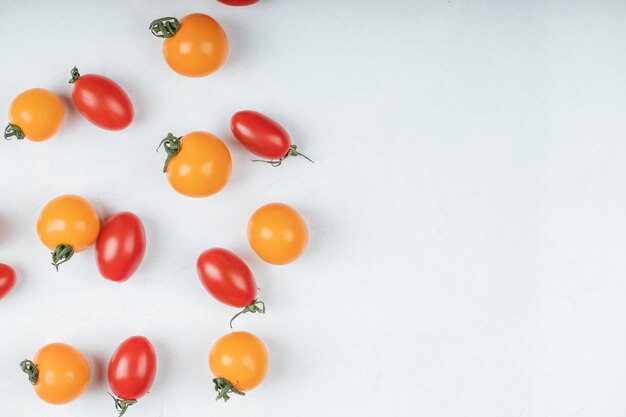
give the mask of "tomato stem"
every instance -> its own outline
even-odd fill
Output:
[[[31,361],[27,359],[26,359],[21,362],[20,363],[20,367],[22,371],[28,375],[28,378],[31,384],[34,385],[38,382],[38,377],[39,375],[37,365]]]
[[[118,417],[122,417],[130,406],[136,404],[138,400],[127,400],[119,399],[114,396],[110,393],[108,393],[114,400],[116,409],[119,413]]]
[[[265,302],[254,299],[253,302],[246,306],[239,312],[232,317],[230,321],[230,327],[233,328],[232,324],[235,319],[239,316],[248,312],[252,313],[256,313],[265,314],[266,309],[265,308]]]
[[[263,162],[271,164],[274,168],[280,166],[285,159],[290,156],[301,156],[305,158],[312,163],[314,163],[315,162],[305,155],[297,151],[297,146],[295,145],[291,145],[286,155],[281,158],[277,160],[253,160],[253,162]]]
[[[180,152],[181,143],[180,142],[182,137],[177,137],[170,132],[167,137],[162,140],[157,148],[157,153],[162,145],[167,153],[167,157],[164,165],[163,172],[165,173],[170,160]]]
[[[222,398],[226,403],[230,398],[229,393],[237,394],[238,395],[245,396],[245,393],[240,391],[235,388],[236,385],[234,385],[227,380],[223,378],[215,378],[212,380],[215,385],[215,391],[219,393],[216,398],[216,401]]]
[[[59,244],[55,249],[55,251],[51,253],[52,257],[52,264],[56,269],[57,273],[60,265],[70,260],[74,253],[72,246],[65,244]]]
[[[17,125],[10,123],[9,123],[5,129],[4,133],[4,137],[6,140],[10,140],[14,137],[19,140],[23,140],[25,136],[22,130]]]
[[[180,27],[180,24],[177,18],[171,17],[162,17],[164,18],[157,19],[151,22],[149,28],[151,32],[154,36],[165,38],[169,38],[173,36],[177,32]]]
[[[70,84],[74,84],[80,77],[80,74],[77,68],[75,67],[73,67],[71,71],[71,77],[72,77],[69,81]]]

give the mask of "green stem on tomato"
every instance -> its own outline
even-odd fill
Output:
[[[183,137],[178,137],[174,135],[170,132],[167,137],[162,140],[157,148],[157,152],[163,146],[167,154],[167,157],[164,165],[163,172],[165,173],[168,165],[171,159],[179,153],[181,148],[181,138]]]
[[[113,399],[115,403],[115,407],[116,409],[119,413],[118,417],[122,417],[125,413],[129,407],[137,403],[137,400],[127,400],[119,399],[114,396],[110,393],[108,393]]]
[[[152,34],[155,36],[163,38],[171,38],[177,32],[180,27],[180,23],[177,18],[171,17],[162,17],[164,18],[157,19],[151,22],[149,28]]]
[[[52,257],[52,264],[56,269],[57,273],[60,265],[70,260],[74,254],[74,250],[71,245],[63,244],[59,244],[55,249],[55,251],[51,253]]]
[[[277,160],[253,160],[253,162],[262,162],[271,164],[274,168],[280,166],[285,159],[290,156],[301,156],[305,158],[309,161],[313,163],[315,162],[312,160],[307,156],[297,151],[297,146],[295,145],[291,145],[286,155],[281,158]]]
[[[229,381],[223,378],[214,378],[213,382],[215,385],[214,390],[219,393],[216,397],[216,401],[223,398],[226,403],[230,398],[229,393],[237,394],[238,395],[245,396],[244,392],[240,391],[235,388],[236,384],[234,385]]]
[[[235,319],[239,316],[248,312],[252,313],[256,313],[265,314],[265,310],[266,311],[264,302],[255,299],[253,302],[246,306],[239,312],[232,317],[230,321],[230,327],[233,328],[232,324]]]
[[[74,84],[80,77],[80,74],[77,68],[75,67],[73,67],[71,71],[71,77],[72,77],[69,81],[70,84]]]
[[[29,382],[34,386],[38,381],[39,374],[37,365],[31,361],[27,359],[20,362],[20,367],[22,371],[28,375]]]
[[[4,137],[6,140],[10,140],[14,137],[18,140],[22,140],[25,136],[22,130],[16,125],[12,123],[9,123],[5,129],[4,132]]]

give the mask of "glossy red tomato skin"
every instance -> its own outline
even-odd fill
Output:
[[[135,400],[145,395],[151,388],[155,379],[157,363],[156,353],[152,345],[147,338],[140,336],[133,336],[122,342],[113,354],[108,365],[108,379],[111,389],[116,397],[126,400]]]
[[[200,255],[197,261],[197,272],[201,282],[205,289],[219,301],[225,304],[235,307],[242,308],[254,302],[257,292],[257,287],[255,279],[251,271],[244,261],[232,252],[222,248],[213,248],[205,251]]]
[[[0,299],[4,298],[14,287],[16,282],[16,274],[14,270],[8,265],[0,263]]]
[[[108,219],[102,227],[96,242],[96,253],[97,265],[100,273],[103,277],[112,281],[123,282],[130,278],[140,265],[145,255],[146,247],[145,229],[139,217],[129,212],[121,212]]]
[[[231,130],[236,139],[241,143],[252,153],[258,156],[274,160],[279,159],[286,156],[291,145],[291,139],[288,133],[279,123],[259,112],[248,110],[244,110],[234,114],[231,119]]]
[[[92,74],[81,75],[74,83],[74,88],[72,94],[73,101],[78,111],[88,120],[92,123],[101,128],[114,131],[121,130],[129,126],[133,119],[134,115],[133,105],[125,91],[116,83],[112,80],[104,76]]]
[[[232,6],[246,6],[254,4],[258,2],[260,0],[218,0],[219,2]]]

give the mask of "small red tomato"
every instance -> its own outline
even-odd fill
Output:
[[[145,230],[141,221],[135,214],[128,212],[121,212],[108,219],[102,227],[96,242],[96,253],[98,269],[104,278],[118,282],[126,281],[137,269],[142,261],[145,254],[146,246]]]
[[[263,302],[256,300],[257,288],[255,279],[251,271],[244,261],[232,252],[222,248],[214,248],[204,251],[197,260],[197,272],[201,282],[207,291],[219,301],[225,304],[244,309],[231,319],[231,328],[233,320],[241,314],[248,312],[265,314],[265,306]]]
[[[153,384],[155,378],[157,361],[155,351],[152,345],[147,338],[140,336],[133,336],[122,342],[113,354],[108,365],[108,378],[109,384],[115,396],[114,398],[117,411],[122,415],[130,405],[135,404],[139,398],[143,396],[149,391]]]
[[[220,2],[227,5],[234,6],[246,6],[254,4],[258,2],[260,0],[217,0]]]
[[[12,289],[15,285],[16,281],[16,274],[14,270],[8,265],[0,263],[0,299],[6,296]]]
[[[236,139],[240,142],[252,153],[260,157],[269,158],[269,161],[264,161],[278,167],[287,156],[302,156],[311,162],[312,160],[297,151],[297,146],[291,144],[291,139],[288,133],[280,124],[268,117],[258,112],[249,110],[236,112],[231,119],[231,130]]]
[[[74,83],[74,89],[72,93],[72,99],[78,111],[89,121],[99,127],[108,130],[121,130],[130,125],[134,115],[134,110],[131,102],[128,96],[120,86],[112,80],[101,75],[89,74],[81,76],[76,68],[73,68],[71,72],[72,76],[70,83]]]

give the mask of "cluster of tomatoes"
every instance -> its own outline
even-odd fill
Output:
[[[129,279],[140,266],[146,251],[146,235],[143,223],[137,215],[129,212],[118,213],[101,222],[94,207],[84,198],[74,195],[62,195],[48,202],[41,211],[37,223],[37,232],[42,243],[52,251],[52,265],[57,269],[75,255],[95,244],[96,260],[100,274],[106,279],[120,283]],[[185,196],[204,197],[217,193],[225,187],[231,175],[232,161],[228,147],[216,135],[197,130],[180,137],[170,133],[159,143],[167,155],[163,169],[172,188]],[[203,77],[219,69],[228,57],[228,43],[226,35],[219,23],[209,16],[197,13],[180,19],[170,17],[154,20],[148,28],[154,35],[164,38],[163,53],[166,62],[176,72],[187,77]],[[211,348],[208,359],[218,399],[228,400],[230,394],[242,395],[262,382],[268,370],[268,352],[262,341],[250,332],[231,332],[218,339]],[[40,398],[51,404],[62,404],[74,400],[88,387],[90,378],[89,364],[80,351],[65,343],[51,343],[39,349],[32,360],[23,360],[20,365]],[[278,265],[293,262],[304,252],[308,239],[307,225],[295,209],[283,203],[271,203],[258,208],[250,217],[247,230],[248,240],[254,252],[266,262]],[[220,302],[240,309],[230,322],[243,313],[265,313],[265,304],[257,298],[257,285],[252,271],[238,255],[223,248],[212,248],[200,253],[196,263],[198,277],[207,291]],[[119,416],[150,390],[156,375],[157,355],[149,340],[141,336],[132,336],[121,343],[111,357],[108,367],[108,379]],[[72,100],[78,112],[94,125],[107,130],[122,130],[132,123],[134,112],[132,102],[121,86],[105,76],[91,74],[81,75],[76,67],[71,72]],[[35,88],[23,92],[14,99],[9,110],[10,122],[4,132],[5,139],[43,141],[51,138],[60,130],[64,116],[64,107],[59,97],[45,89]],[[264,159],[255,160],[278,166],[288,157],[301,155],[285,130],[279,123],[258,112],[247,110],[235,113],[231,119],[231,129],[234,137],[252,153]],[[0,264],[0,299],[8,294],[17,281],[15,271],[8,265]],[[241,6],[253,4],[259,0],[218,0],[225,4]]]

